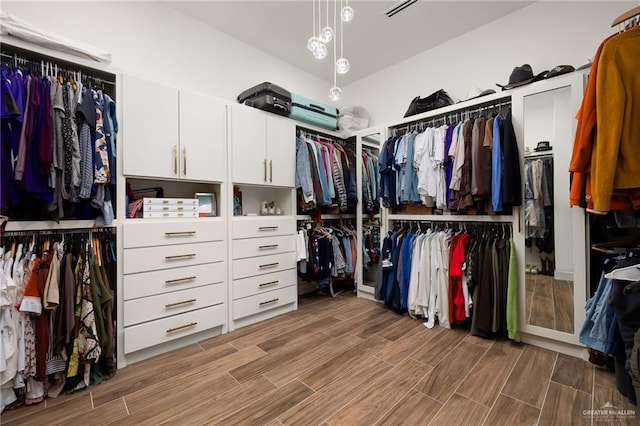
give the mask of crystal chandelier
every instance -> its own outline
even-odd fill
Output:
[[[333,47],[334,79],[333,86],[329,91],[329,98],[333,101],[338,101],[342,95],[342,91],[337,85],[337,74],[346,74],[350,68],[350,64],[348,60],[344,55],[344,29],[343,24],[352,20],[354,16],[354,9],[348,4],[348,0],[340,0],[340,30],[338,34],[337,20],[338,13],[337,6],[338,0],[331,0],[326,0],[326,17],[324,27],[322,24],[322,0],[312,0],[313,12],[312,16],[313,20],[313,31],[312,35],[307,42],[307,47],[316,59],[323,60],[328,54],[328,44],[333,40]],[[330,20],[329,5],[330,1],[333,1],[333,28],[330,24]],[[339,34],[340,41],[340,57],[337,59],[337,40]],[[316,18],[316,1],[317,3],[317,21]]]

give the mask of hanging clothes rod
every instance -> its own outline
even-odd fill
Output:
[[[7,45],[3,45],[0,54],[2,62],[14,68],[24,67],[28,69],[39,70],[42,75],[46,74],[45,70],[49,70],[51,74],[77,73],[82,76],[81,81],[85,81],[103,84],[116,85],[115,81],[112,81],[108,78],[114,78],[111,74],[55,58],[53,58],[30,51]]]
[[[509,99],[508,101],[487,103],[487,104],[464,108],[457,110],[428,117],[398,126],[391,127],[392,132],[403,134],[402,132],[416,131],[419,129],[424,130],[425,127],[434,127],[437,123],[445,124],[447,123],[452,124],[470,118],[472,114],[477,115],[488,112],[500,112],[504,106],[511,107],[511,102]]]
[[[104,227],[102,228],[88,228],[66,229],[57,229],[37,230],[21,231],[17,230],[11,231],[4,231],[1,236],[4,237],[38,236],[62,235],[75,234],[94,234],[107,233],[115,235],[115,228]]]

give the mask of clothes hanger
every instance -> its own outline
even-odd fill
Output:
[[[616,17],[610,27],[614,27],[634,17],[639,16],[640,16],[640,6],[637,6],[633,8]]]

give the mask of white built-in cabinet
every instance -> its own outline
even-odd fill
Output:
[[[124,175],[172,179],[176,178],[188,180],[222,182],[226,177],[226,103],[220,100],[200,93],[175,88],[129,75],[124,75],[122,79],[123,83],[124,101],[122,105],[123,127],[123,138],[130,142],[123,143],[123,171]]]
[[[281,117],[239,104],[233,104],[231,108],[231,119],[232,179],[235,184],[246,184],[293,187],[295,183],[295,122],[289,119]]]

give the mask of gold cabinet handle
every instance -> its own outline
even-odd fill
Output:
[[[273,162],[271,159],[269,162],[269,182],[273,182]]]
[[[170,303],[165,305],[165,308],[169,308],[187,304],[189,304],[193,303],[197,301],[198,300],[194,298],[192,299],[186,300],[179,302]]]
[[[183,231],[179,232],[165,232],[165,236],[171,237],[178,236],[192,236],[196,235],[196,231]]]
[[[183,165],[183,175],[187,175],[187,160],[186,147],[183,147],[182,151]]]
[[[266,268],[275,267],[279,265],[279,262],[276,262],[274,263],[259,265],[260,270],[261,269]]]
[[[166,330],[166,333],[170,333],[174,332],[188,328],[196,326],[199,323],[195,322],[194,322],[180,326],[172,328]]]
[[[166,285],[181,283],[195,280],[198,277],[194,276],[189,276],[191,277],[177,278],[179,279],[166,280],[165,283]]]
[[[258,247],[259,250],[271,249],[278,248],[279,245],[277,244],[274,244],[270,245],[263,245]]]
[[[267,159],[264,159],[263,165],[264,167],[264,182],[267,182]]]
[[[263,226],[258,228],[258,231],[278,230],[279,227],[277,226]]]
[[[177,145],[174,145],[173,150],[173,170],[174,174],[178,175],[178,156],[177,149],[178,151]]]
[[[165,259],[168,260],[177,260],[182,259],[191,258],[196,256],[196,253],[189,253],[191,254],[175,255],[169,256],[165,256]]]
[[[277,285],[279,282],[277,279],[276,281],[266,282],[268,283],[263,283],[259,284],[260,289],[261,288],[269,286]]]
[[[277,298],[263,302],[260,302],[259,305],[262,306],[269,304],[275,303],[279,301],[279,298]]]

